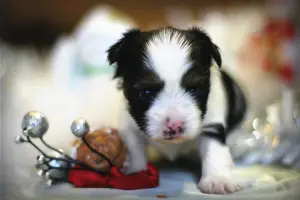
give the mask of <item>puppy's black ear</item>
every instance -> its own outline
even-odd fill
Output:
[[[212,43],[212,56],[215,61],[220,68],[221,68],[222,64],[222,61],[218,46]]]
[[[107,54],[107,59],[110,65],[115,64],[116,64],[116,70],[114,78],[119,77],[121,74],[121,72],[118,66],[120,61],[122,60],[122,55],[127,44],[130,46],[131,42],[135,40],[133,39],[137,39],[140,34],[140,30],[136,29],[132,29],[124,33],[122,38],[111,46],[110,47],[107,51],[108,55]]]
[[[207,49],[210,53],[210,54],[218,66],[221,68],[222,64],[222,59],[219,50],[218,46],[214,44],[211,40],[211,39],[207,34],[206,32],[196,27],[192,27],[194,28],[188,29],[188,32],[192,33],[194,36],[195,40],[198,40],[196,41],[201,43],[199,44],[208,44],[206,45],[205,45]]]

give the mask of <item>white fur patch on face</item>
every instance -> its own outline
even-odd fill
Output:
[[[151,107],[146,114],[147,126],[147,132],[149,136],[153,139],[163,139],[163,133],[166,127],[165,123],[167,118],[170,118],[170,121],[184,121],[184,132],[182,135],[183,138],[188,139],[193,139],[199,134],[201,126],[201,112],[197,106],[197,104],[194,100],[189,94],[184,92],[184,90],[178,87],[170,88],[165,87],[153,103]]]
[[[188,44],[183,36],[173,32],[166,30],[155,36],[151,39],[146,46],[146,52],[145,65],[154,71],[159,75],[161,79],[165,81],[170,82],[170,81],[179,83],[178,80],[180,80],[184,73],[191,67],[189,59],[190,51],[191,46]]]
[[[196,137],[201,127],[201,112],[198,107],[197,104],[190,94],[186,93],[180,84],[183,76],[191,66],[189,58],[190,52],[190,48],[189,44],[185,42],[184,38],[178,34],[167,31],[164,31],[150,40],[147,46],[145,64],[148,67],[156,73],[164,83],[164,88],[156,98],[151,107],[146,114],[147,126],[147,134],[153,139],[163,139],[163,133],[166,127],[166,121],[168,117],[172,121],[182,121],[184,124],[184,132],[181,137],[188,139]],[[174,34],[171,38],[171,33]]]

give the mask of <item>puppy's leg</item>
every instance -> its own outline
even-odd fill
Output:
[[[213,137],[203,135],[199,137],[198,144],[198,148],[199,152],[202,162],[202,176],[198,186],[201,192],[205,193],[216,194],[223,194],[235,192],[241,189],[242,187],[236,183],[233,179],[232,175],[233,161],[231,155],[227,146],[219,140]]]
[[[119,133],[123,141],[127,146],[128,150],[127,156],[123,166],[122,172],[126,174],[129,174],[139,172],[145,170],[147,167],[147,159],[146,155],[145,150],[147,144],[146,140],[142,135],[138,127],[131,116],[128,112],[125,106],[121,111],[120,116],[120,122]]]
[[[121,133],[126,135],[127,136],[123,139],[128,148],[128,153],[122,169],[122,172],[126,174],[136,173],[147,169],[147,159],[145,150],[146,146],[146,142],[144,138],[139,134],[141,133],[136,133],[132,131],[133,132]]]

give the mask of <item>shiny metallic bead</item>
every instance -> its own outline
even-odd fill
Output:
[[[62,180],[66,177],[67,173],[67,170],[63,169],[52,169],[48,171],[45,175],[45,179],[48,180],[54,180],[58,181]]]
[[[44,177],[45,175],[45,174],[44,170],[38,169],[37,171],[37,175],[41,177]]]
[[[47,187],[51,187],[53,185],[54,181],[50,179],[48,180],[46,180],[45,183]]]
[[[53,159],[55,160],[50,161],[49,164],[51,167],[60,168],[66,168],[68,166],[68,162],[57,160]]]
[[[90,127],[86,120],[82,119],[77,119],[72,123],[71,128],[71,130],[74,136],[77,136],[75,137],[81,138],[85,136],[85,135],[89,133],[90,129]]]
[[[58,149],[59,152],[61,152],[61,154],[64,154],[64,150],[62,149]]]
[[[42,164],[46,162],[47,162],[47,160],[45,156],[41,155],[40,154],[37,158],[37,162],[38,164]]]
[[[51,180],[51,175],[50,171],[47,171],[44,176],[44,179],[47,180]]]
[[[47,119],[42,113],[38,112],[31,111],[24,115],[22,122],[22,127],[23,133],[25,136],[34,137],[32,138],[42,137],[47,131],[49,127],[49,124]]]
[[[52,155],[56,158],[62,158],[66,160],[67,161],[58,160],[54,159],[49,162],[48,164],[50,168],[45,175],[45,178],[48,179],[59,181],[65,178],[67,174],[68,170],[68,168],[70,165],[70,164],[67,160],[69,159],[64,156],[64,155],[54,151],[48,154]],[[61,151],[60,149],[59,151],[63,153],[62,149]]]
[[[50,168],[47,172],[45,175],[45,179],[54,180],[58,181],[62,180],[67,176],[68,168],[69,164],[66,162],[62,161],[52,160],[49,164]],[[52,166],[53,168],[52,170],[51,168]]]
[[[36,167],[37,170],[43,170],[44,171],[49,169],[49,166],[46,164],[37,164]]]
[[[47,154],[51,156],[52,157],[57,158],[59,159],[54,159],[49,162],[49,166],[57,168],[65,168],[69,166],[68,158],[65,156],[62,149],[58,149],[59,152],[53,151],[48,153],[50,154]],[[60,159],[65,159],[63,160],[58,160]],[[59,153],[60,152],[62,153]]]
[[[21,136],[17,136],[15,139],[15,143],[18,144],[20,144],[26,142],[26,140]]]
[[[61,149],[58,149],[59,152],[56,152],[53,156],[57,158],[66,158],[66,156],[65,155],[67,155],[64,153],[64,150]],[[60,153],[59,152],[60,152]]]

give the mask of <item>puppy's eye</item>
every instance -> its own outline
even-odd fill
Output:
[[[155,91],[150,89],[143,89],[139,91],[139,94],[141,98],[146,100],[147,99],[153,98],[155,94]]]
[[[147,96],[151,96],[152,93],[150,89],[147,89],[143,91],[143,95]]]
[[[192,88],[188,88],[187,91],[193,95],[200,95],[201,92],[199,88],[197,87],[190,87]]]

